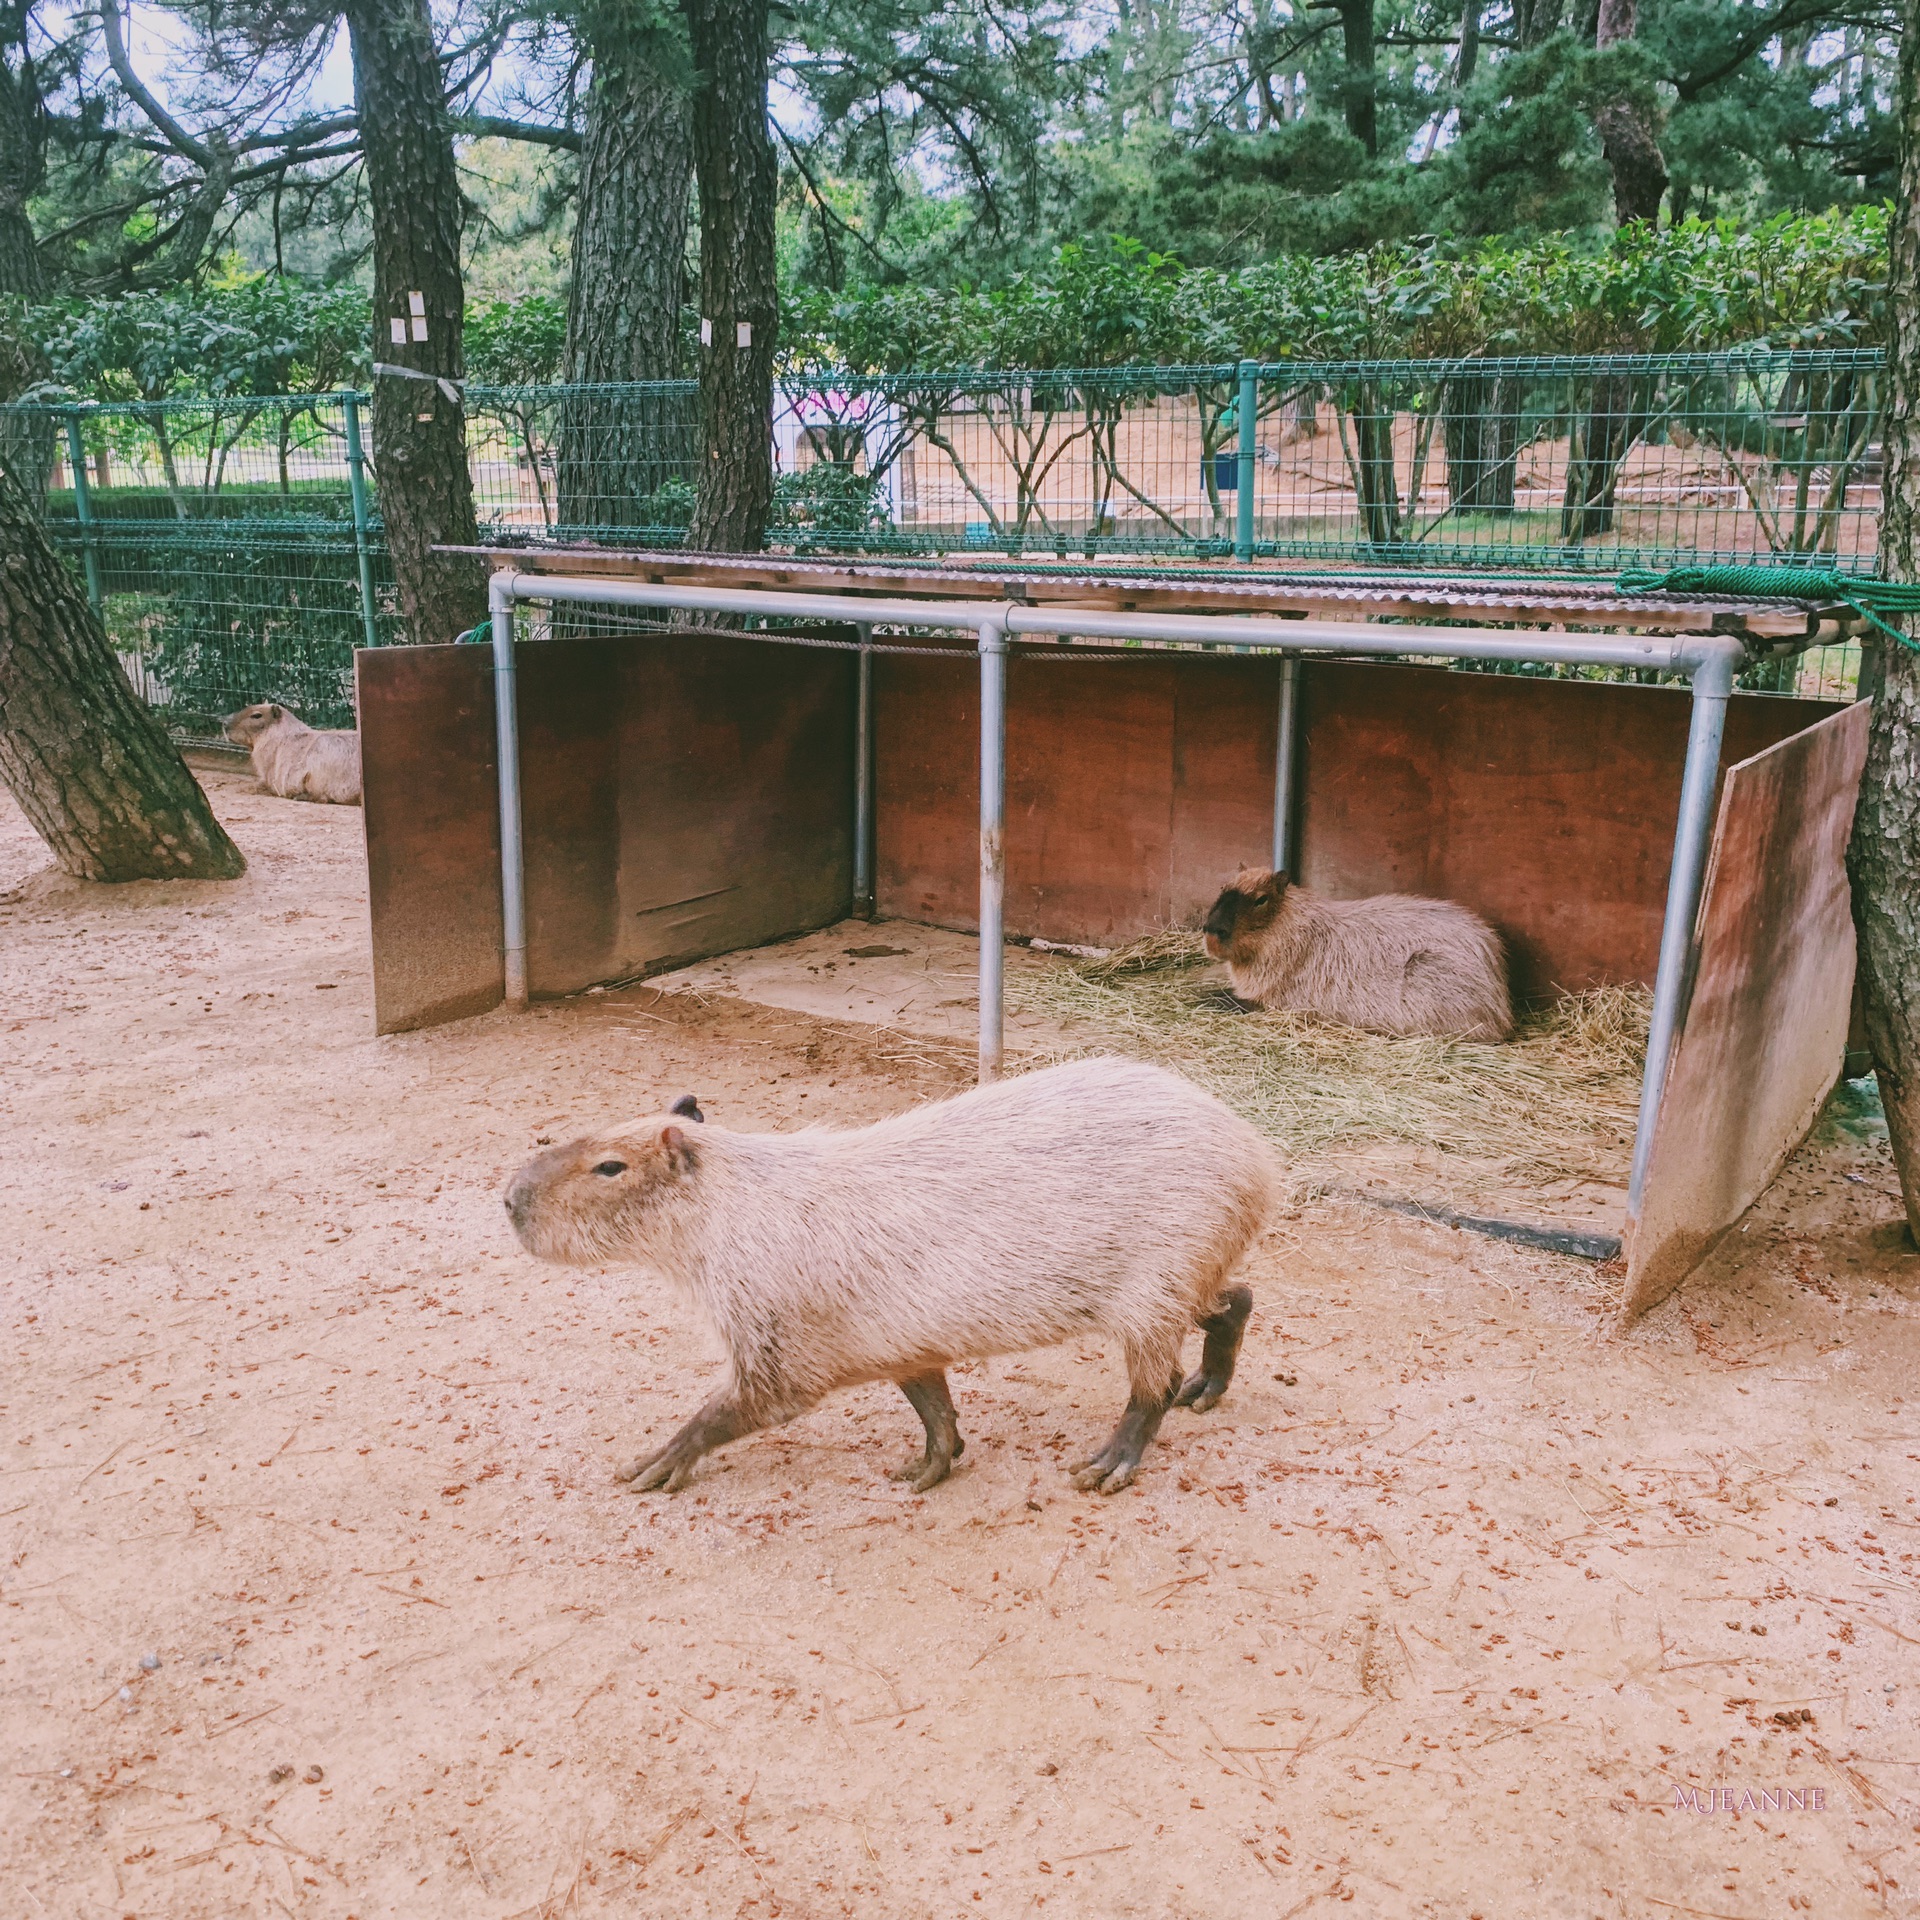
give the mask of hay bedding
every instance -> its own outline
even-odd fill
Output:
[[[1009,975],[1009,1003],[1051,1023],[1068,1037],[1048,1060],[1117,1050],[1175,1068],[1227,1101],[1300,1164],[1358,1148],[1397,1144],[1501,1163],[1506,1174],[1524,1180],[1623,1180],[1632,1139],[1652,996],[1638,987],[1607,987],[1569,995],[1525,1018],[1513,1040],[1501,1044],[1377,1035],[1283,1011],[1239,1011],[1225,992],[1225,969],[1208,959],[1195,932],[1172,928],[1101,958]]]

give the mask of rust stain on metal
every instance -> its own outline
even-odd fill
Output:
[[[1693,990],[1664,1088],[1639,1216],[1629,1225],[1629,1264],[1621,1312],[1623,1323],[1655,1305],[1686,1278],[1768,1185],[1807,1132],[1838,1075],[1848,1031],[1855,953],[1844,853],[1867,747],[1869,703],[1861,702],[1727,770],[1699,918]]]
[[[1689,721],[1686,692],[1373,664],[1310,661],[1301,667],[1299,878],[1339,898],[1400,890],[1454,898],[1486,915],[1508,937],[1523,994],[1652,979]],[[1068,667],[1018,656],[1009,661],[1005,854],[1007,931],[1069,943],[1113,945],[1169,924],[1196,925],[1224,879],[1243,864],[1265,864],[1271,837],[1279,665],[1271,659],[1144,654]],[[881,914],[967,929],[977,924],[977,685],[939,660],[893,656],[875,660],[877,895]],[[1729,708],[1728,756],[1747,756],[1833,712],[1833,704],[1742,695]]]
[[[389,1034],[486,1012],[503,999],[499,824],[492,658],[484,647],[449,645],[361,650],[356,655],[357,703],[362,746],[376,1031]]]

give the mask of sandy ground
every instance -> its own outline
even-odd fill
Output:
[[[1173,1415],[1137,1486],[1110,1501],[1069,1491],[1062,1462],[1111,1424],[1123,1392],[1113,1355],[1064,1349],[967,1368],[954,1384],[970,1449],[953,1481],[922,1499],[885,1480],[916,1428],[892,1388],[860,1391],[718,1457],[680,1497],[629,1497],[608,1469],[698,1402],[714,1361],[666,1300],[620,1275],[536,1268],[504,1230],[501,1182],[536,1142],[694,1090],[718,1125],[866,1119],[957,1085],[953,1054],[805,1013],[692,994],[606,996],[389,1039],[371,1037],[358,813],[258,797],[242,775],[206,776],[253,869],[238,885],[94,888],[54,879],[17,813],[0,814],[4,1273],[0,1509],[0,1911],[49,1916],[1023,1915],[1726,1916],[1920,1914],[1918,1257],[1902,1251],[1884,1146],[1834,1129],[1806,1150],[1711,1269],[1628,1338],[1607,1334],[1594,1270],[1348,1204],[1312,1203],[1281,1222],[1251,1273],[1259,1302],[1235,1391],[1214,1415]]]

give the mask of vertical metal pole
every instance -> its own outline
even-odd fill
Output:
[[[104,610],[86,456],[77,413],[69,411],[65,416],[66,437],[70,464],[72,469],[76,513],[82,540],[85,579],[90,603],[97,616]]]
[[[518,734],[514,640],[516,576],[508,569],[494,574],[489,587],[496,708],[498,782],[500,814],[504,968],[504,998],[511,1009],[524,1010],[528,1002],[527,945],[520,761]]]
[[[1258,363],[1250,359],[1239,363],[1238,434],[1238,461],[1234,558],[1243,562],[1252,560],[1254,548],[1254,482],[1257,448]]]
[[[1637,1218],[1671,1052],[1685,1009],[1728,701],[1741,655],[1737,643],[1729,643],[1694,667],[1689,735],[1655,985],[1655,995],[1631,1167],[1628,1202],[1629,1221]]]
[[[1277,872],[1293,873],[1293,797],[1296,778],[1298,657],[1287,653],[1281,657],[1280,673],[1271,867]]]
[[[980,755],[979,1036],[978,1079],[982,1085],[998,1080],[1004,1049],[1003,939],[1004,873],[1006,642],[1004,629],[995,621],[980,626],[978,644],[981,680]]]
[[[873,770],[872,675],[871,626],[865,623],[856,623],[858,640],[855,744],[853,883],[853,913],[857,917],[872,921],[875,911]]]
[[[351,506],[357,556],[360,598],[366,645],[370,648],[378,645],[369,537],[369,516],[365,476],[365,460],[359,412],[359,395],[349,392],[343,398]]]

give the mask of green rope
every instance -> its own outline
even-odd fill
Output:
[[[1664,572],[1634,570],[1623,573],[1616,583],[1622,593],[1670,592],[1681,593],[1720,593],[1757,598],[1778,597],[1849,605],[1880,632],[1912,652],[1920,653],[1920,642],[1879,616],[1920,613],[1920,584],[1900,583],[1805,566],[1685,566]]]

